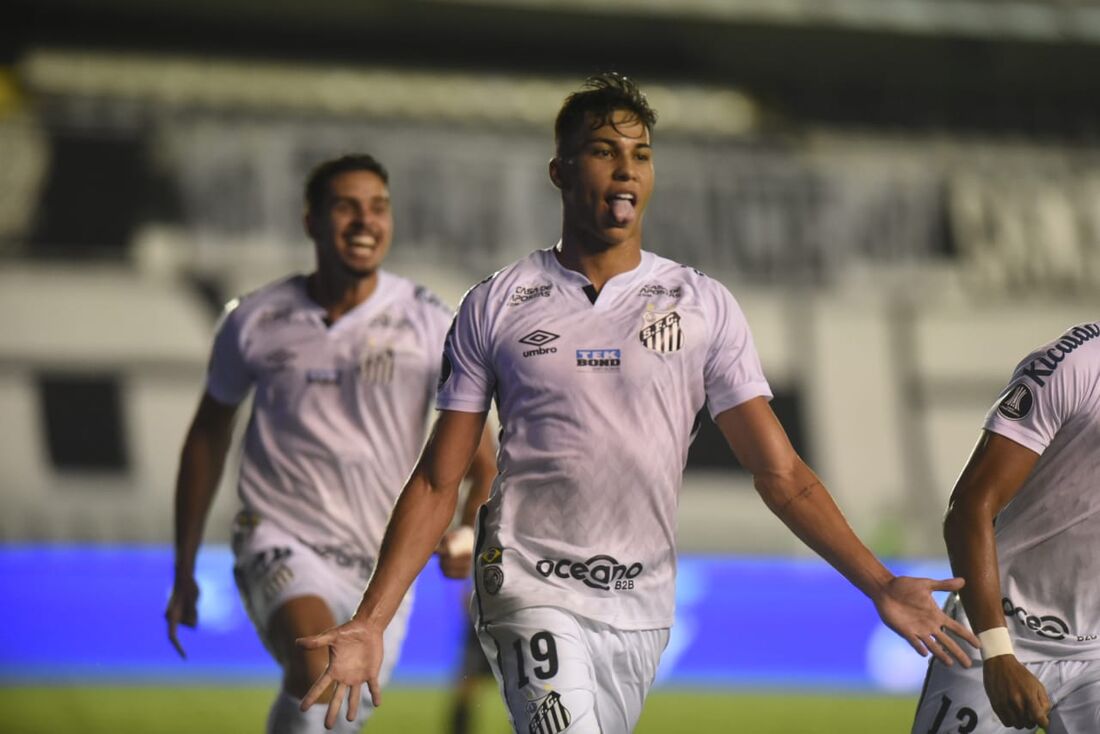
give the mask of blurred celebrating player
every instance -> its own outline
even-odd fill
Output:
[[[932,661],[913,729],[914,734],[968,733],[992,734],[1041,726],[1050,734],[1100,733],[1100,606],[1097,599],[1100,556],[1100,322],[1076,326],[1021,361],[999,403],[988,414],[981,438],[953,490],[943,530],[953,570],[967,580],[964,591],[948,600],[947,610],[980,634],[982,663],[968,670],[949,670]]]
[[[323,730],[320,714],[300,711],[300,700],[327,663],[325,653],[305,651],[294,644],[295,638],[322,631],[350,617],[376,561],[385,525],[396,497],[422,446],[450,312],[427,290],[379,268],[389,249],[393,227],[386,170],[373,157],[357,154],[325,162],[315,169],[307,182],[305,227],[315,246],[316,271],[272,283],[228,307],[215,339],[205,390],[183,447],[176,496],[176,564],[174,590],[166,612],[170,639],[182,656],[176,625],[197,623],[194,565],[206,517],[221,475],[237,407],[255,386],[252,413],[244,443],[238,490],[244,507],[235,520],[233,544],[237,585],[262,641],[284,669],[283,683],[268,719],[268,732],[303,734]],[[442,539],[441,559],[449,575],[468,575],[472,532],[468,527]],[[379,677],[387,678],[396,661],[412,599],[402,588],[386,638],[387,653]],[[468,514],[484,499],[495,471],[487,442],[473,457]],[[358,732],[360,719],[343,727]]]
[[[636,725],[673,621],[677,497],[696,415],[705,403],[767,504],[793,531],[871,598],[883,619],[918,651],[970,661],[955,641],[940,632],[945,625],[968,637],[963,627],[942,614],[929,593],[934,589],[957,589],[962,582],[894,577],[855,536],[822,484],[795,453],[769,405],[770,393],[744,316],[726,287],[691,268],[642,250],[642,221],[655,182],[651,135],[656,116],[631,80],[609,73],[594,78],[566,100],[555,122],[556,152],[548,170],[563,204],[562,239],[555,248],[535,252],[471,289],[464,299],[447,340],[438,405],[443,412],[389,522],[378,565],[353,621],[301,643],[330,649],[330,666],[303,701],[310,706],[336,681],[326,723],[334,724],[345,694],[354,717],[364,681],[378,700],[386,628],[399,608],[401,599],[443,533],[456,503],[456,486],[476,447],[491,401],[495,398],[502,427],[499,477],[479,519],[475,598],[479,633],[517,732],[628,732]]]

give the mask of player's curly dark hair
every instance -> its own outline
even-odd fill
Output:
[[[630,121],[641,121],[651,134],[657,120],[657,114],[633,80],[616,72],[604,72],[587,78],[581,90],[570,94],[565,100],[557,116],[554,127],[556,150],[561,155],[563,144],[570,140],[587,122],[591,129],[596,129],[608,123],[616,111],[625,110],[631,114]]]
[[[308,212],[318,212],[322,207],[331,180],[341,174],[353,171],[365,171],[373,173],[388,185],[389,175],[384,165],[371,155],[363,153],[355,153],[324,161],[314,167],[307,179],[305,186],[305,201]]]

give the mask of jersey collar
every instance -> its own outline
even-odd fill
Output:
[[[295,280],[296,290],[302,309],[316,319],[317,323],[331,332],[345,329],[385,307],[395,297],[394,276],[379,268],[376,287],[370,296],[347,312],[331,326],[325,326],[325,309],[315,302],[308,294],[306,274],[297,276]]]
[[[535,255],[541,270],[569,296],[589,301],[584,289],[592,285],[589,279],[581,273],[562,266],[553,251],[560,247],[560,243],[555,247],[536,251]],[[647,275],[651,271],[656,258],[651,252],[642,250],[639,264],[634,268],[614,276],[606,282],[593,306],[599,308],[614,301],[619,293],[629,288]]]

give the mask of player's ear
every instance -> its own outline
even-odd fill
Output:
[[[569,190],[565,179],[565,173],[563,168],[569,165],[556,156],[549,161],[548,169],[550,180],[556,188],[562,191]]]

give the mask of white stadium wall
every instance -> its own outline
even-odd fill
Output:
[[[4,510],[0,515],[0,533],[5,541],[65,541],[170,542],[174,476],[182,439],[198,398],[213,324],[209,310],[179,282],[116,267],[37,266],[7,268],[0,276],[0,306],[8,316],[0,337],[0,460]],[[933,289],[926,300],[903,299],[880,281],[877,286],[795,295],[786,290],[732,287],[750,320],[769,377],[776,387],[797,390],[802,397],[807,453],[858,531],[885,553],[939,556],[938,522],[953,481],[974,442],[983,417],[1019,357],[1068,326],[1097,316],[1090,306],[1000,303],[983,308]],[[744,474],[690,471],[681,498],[680,542],[683,550],[706,552],[805,553],[761,504]],[[42,375],[108,377],[118,384],[119,420],[125,468],[64,470],[51,461],[40,380]],[[401,272],[426,284],[454,305],[467,285],[463,276],[445,268],[399,264]],[[230,461],[208,529],[208,538],[224,541],[235,502]],[[240,275],[233,281],[240,290],[259,285]]]

